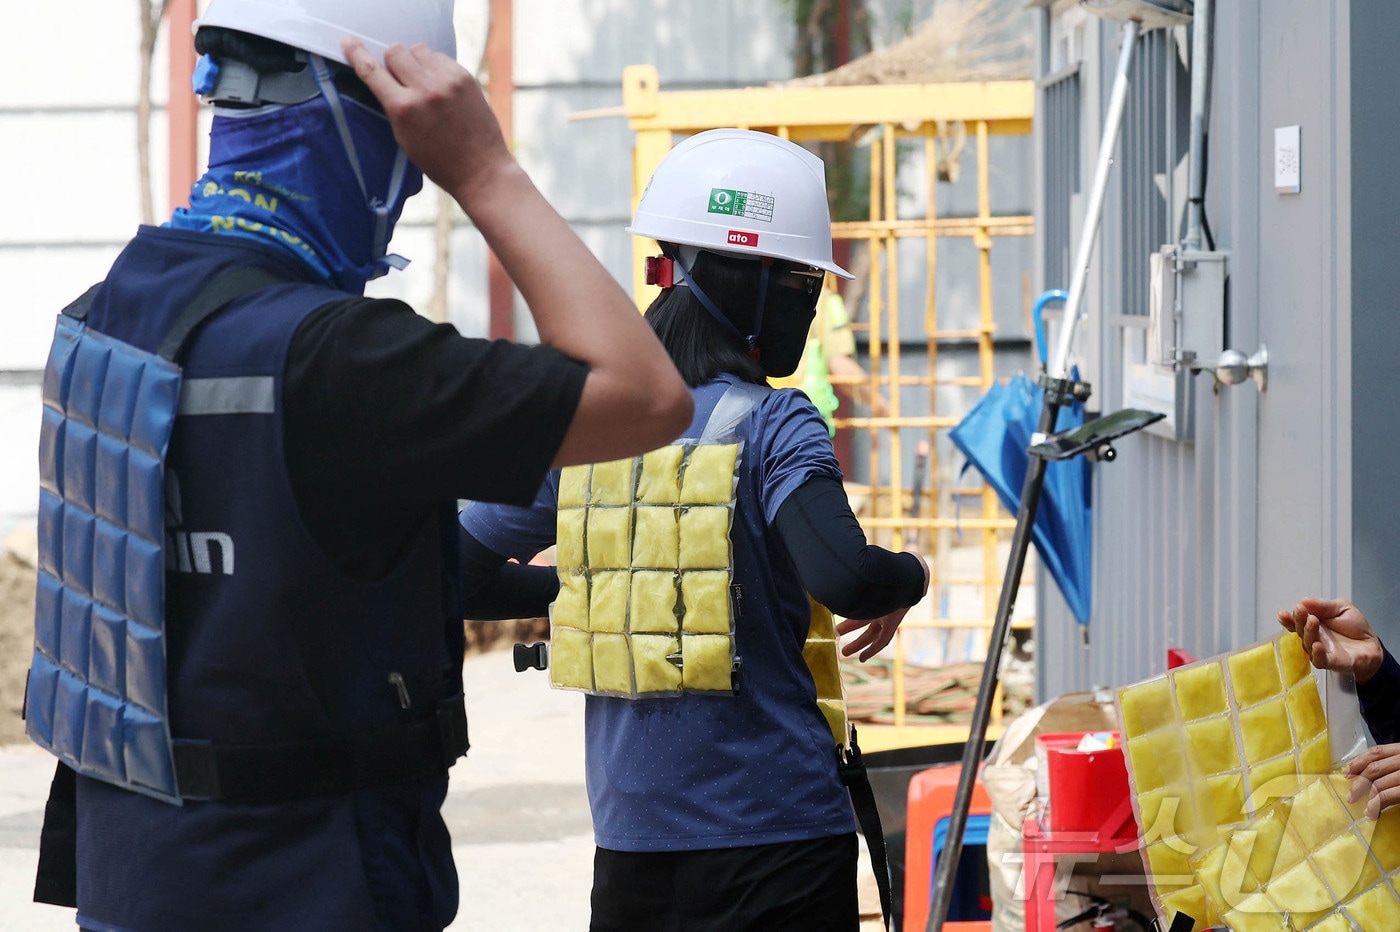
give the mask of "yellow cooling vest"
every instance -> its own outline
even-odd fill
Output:
[[[557,507],[557,562],[561,591],[551,609],[550,679],[553,687],[622,698],[652,698],[690,694],[732,695],[741,661],[735,651],[736,600],[733,593],[733,552],[730,540],[742,447],[733,430],[769,390],[741,383],[730,387],[717,405],[700,439],[666,446],[637,457],[598,464],[569,467],[561,471]],[[839,747],[848,747],[846,712],[838,665],[837,639],[831,613],[813,600],[811,628],[803,652],[816,682],[819,704]]]

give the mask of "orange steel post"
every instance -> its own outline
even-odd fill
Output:
[[[499,123],[505,140],[513,148],[513,0],[490,0],[490,22],[485,53],[485,64],[489,79],[487,90],[488,101]],[[514,335],[514,286],[495,254],[488,251],[489,336],[493,339],[512,339]]]
[[[178,207],[187,207],[191,190],[198,177],[198,154],[197,133],[199,101],[192,91],[191,78],[197,61],[193,42],[192,29],[196,14],[197,0],[168,0],[166,7],[168,22],[168,94],[167,109],[169,133],[169,213]]]

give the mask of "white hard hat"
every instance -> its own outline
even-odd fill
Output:
[[[636,235],[726,254],[752,257],[767,256],[819,268],[847,279],[855,277],[832,262],[831,228],[822,160],[796,144],[773,135],[748,130],[718,129],[695,134],[673,149],[661,162],[642,196],[629,231]]]
[[[381,63],[386,49],[396,42],[408,47],[419,42],[456,59],[456,38],[453,23],[453,0],[211,0],[203,16],[194,22],[195,31],[207,26],[229,28],[276,41],[348,65],[340,47],[341,40],[348,35],[359,39]]]

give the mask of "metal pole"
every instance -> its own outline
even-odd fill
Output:
[[[938,856],[934,881],[934,896],[928,917],[927,932],[942,930],[949,909],[977,772],[984,753],[987,725],[997,688],[1000,659],[1007,637],[1043,486],[1047,462],[1039,455],[1030,455],[1007,567],[1003,582],[997,615],[988,644],[988,652],[962,760],[960,775],[943,849]],[[1038,427],[1041,433],[1053,433],[1058,406],[1047,392]]]
[[[1190,172],[1186,230],[1181,246],[1187,250],[1198,250],[1202,247],[1206,161],[1205,139],[1209,116],[1212,22],[1212,0],[1196,0],[1191,68],[1191,114],[1189,168]]]
[[[1094,180],[1086,207],[1085,220],[1077,249],[1064,319],[1055,350],[1051,355],[1047,372],[1050,377],[1061,379],[1066,376],[1070,346],[1079,317],[1087,275],[1101,221],[1103,202],[1128,92],[1128,76],[1139,30],[1138,22],[1130,21],[1123,24],[1121,38],[1122,46],[1103,131]]]
[[[992,702],[998,686],[1000,665],[1043,487],[1047,463],[1042,457],[1028,453],[1029,461],[1021,495],[1017,521],[995,621],[961,765],[961,770],[944,847],[937,861],[933,897],[925,932],[941,932],[949,909],[977,772],[983,757]],[[1093,250],[1101,222],[1102,206],[1127,96],[1129,71],[1140,27],[1131,20],[1122,26],[1122,46],[1098,155],[1098,161],[1077,252],[1063,326],[1046,374],[1052,379],[1063,382]],[[1058,391],[1046,391],[1037,433],[1048,434],[1053,432],[1060,402]]]

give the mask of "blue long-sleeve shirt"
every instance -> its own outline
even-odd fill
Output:
[[[1389,744],[1400,740],[1400,703],[1396,700],[1400,692],[1400,664],[1387,649],[1382,666],[1368,682],[1358,685],[1357,689],[1362,715],[1377,744]]]

